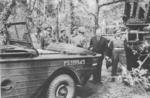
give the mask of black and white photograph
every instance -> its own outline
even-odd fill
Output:
[[[0,0],[0,98],[150,98],[150,0]]]

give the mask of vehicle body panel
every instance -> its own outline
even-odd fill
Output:
[[[93,67],[92,66],[92,62],[93,58],[97,58],[101,56],[99,55],[95,56],[89,55],[82,55],[84,56],[78,55],[71,55],[63,54],[52,52],[48,53],[44,52],[42,55],[42,53],[35,57],[20,57],[14,56],[13,58],[8,56],[7,54],[7,57],[1,57],[0,61],[1,71],[1,83],[8,80],[12,83],[8,85],[13,87],[9,90],[7,90],[3,89],[3,84],[2,87],[2,98],[20,98],[18,97],[25,98],[34,98],[36,95],[36,97],[43,91],[38,89],[45,89],[44,85],[52,75],[60,69],[68,69],[74,73],[77,77],[79,82],[77,83],[80,85],[81,85],[85,84],[94,70],[97,70]],[[67,70],[64,70],[64,74],[65,72]]]

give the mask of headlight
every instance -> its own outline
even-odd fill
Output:
[[[97,66],[98,64],[98,58],[94,58],[92,62],[92,66]]]
[[[92,65],[93,67],[99,65],[97,63],[93,63]]]

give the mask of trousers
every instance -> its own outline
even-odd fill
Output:
[[[112,71],[111,75],[114,76],[118,75],[117,74],[118,66],[119,61],[121,57],[121,54],[125,53],[124,52],[124,50],[122,49],[113,49],[112,54]]]
[[[103,58],[100,58],[98,61],[98,65],[96,67],[96,71],[93,72],[93,80],[96,82],[100,82],[101,80],[101,74],[102,66]]]

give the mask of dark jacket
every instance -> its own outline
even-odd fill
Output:
[[[108,40],[105,38],[101,36],[100,40],[97,40],[97,37],[95,36],[91,38],[90,45],[90,49],[91,47],[93,52],[94,50],[94,52],[102,54],[103,57],[108,48]]]

